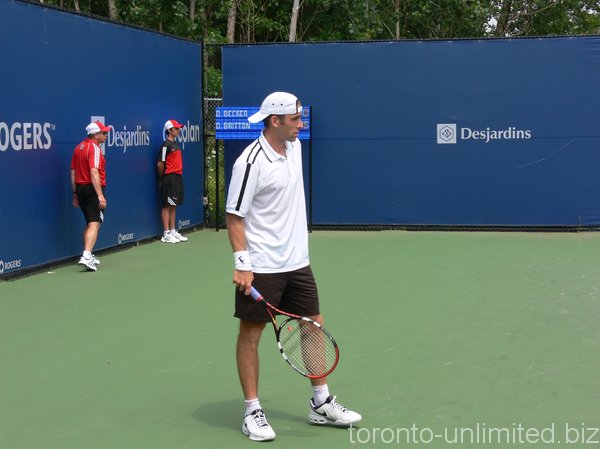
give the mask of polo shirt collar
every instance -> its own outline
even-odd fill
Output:
[[[279,158],[284,159],[285,159],[285,157],[276,152],[270,145],[267,140],[264,136],[264,131],[261,131],[261,133],[259,137],[259,142],[261,146],[266,153],[269,159],[270,160],[274,160]],[[288,148],[288,144],[286,141],[285,145],[286,147],[286,151]]]

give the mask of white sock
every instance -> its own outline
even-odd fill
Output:
[[[327,384],[323,385],[317,386],[312,386],[313,394],[313,402],[315,406],[319,406],[323,404],[327,399],[330,395],[329,391],[328,386]]]
[[[175,235],[176,232],[175,229],[173,229],[169,231],[171,235]]]
[[[243,401],[245,402],[246,410],[245,414],[246,416],[258,409],[262,409],[258,398],[254,398],[254,399]]]
[[[83,256],[86,260],[87,259],[91,258],[91,252],[89,251],[83,251]]]

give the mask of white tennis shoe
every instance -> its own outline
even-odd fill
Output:
[[[94,254],[92,254],[91,257],[93,261],[94,264],[96,265],[100,265],[100,260],[96,258]]]
[[[308,418],[310,423],[320,425],[344,426],[349,426],[362,420],[362,415],[350,410],[336,402],[336,396],[329,396],[325,402],[317,407],[311,397],[310,404],[310,410]]]
[[[264,413],[262,409],[257,409],[250,414],[245,416],[242,425],[242,431],[250,440],[257,441],[269,441],[274,440],[276,435],[274,431],[267,421]]]
[[[166,243],[170,243],[172,244],[179,243],[180,240],[176,237],[170,233],[168,233],[161,238],[161,242]]]
[[[183,235],[182,235],[176,231],[174,231],[172,235],[173,235],[181,242],[189,241],[188,240],[188,238]]]
[[[82,256],[79,261],[78,264],[83,266],[85,267],[87,271],[97,271],[97,268],[93,258],[94,257],[86,258]]]

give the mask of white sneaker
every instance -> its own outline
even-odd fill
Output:
[[[269,441],[274,440],[276,435],[274,431],[267,421],[264,413],[262,409],[258,409],[250,414],[245,416],[242,425],[242,432],[249,437],[250,440],[257,441]]]
[[[188,238],[183,235],[182,235],[176,231],[175,231],[173,235],[182,242],[188,241]]]
[[[166,243],[179,243],[179,239],[178,239],[173,235],[169,233],[170,234],[165,235],[161,238],[161,242]]]
[[[92,254],[91,257],[93,261],[94,264],[96,265],[100,265],[100,260],[96,258],[94,254]]]
[[[346,426],[356,423],[362,420],[362,415],[348,409],[335,401],[336,397],[330,395],[324,403],[317,407],[311,398],[310,403],[310,410],[308,418],[310,423],[321,425]]]
[[[78,264],[84,266],[85,266],[86,270],[89,271],[97,271],[97,268],[92,257],[91,257],[87,259],[82,256],[79,261]]]

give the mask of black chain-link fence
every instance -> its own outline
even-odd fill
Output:
[[[222,105],[222,98],[204,98],[204,138],[205,160],[205,220],[206,226],[218,229],[224,227],[225,209],[225,187],[223,145],[222,141],[216,139],[215,125],[216,119],[216,108]]]

